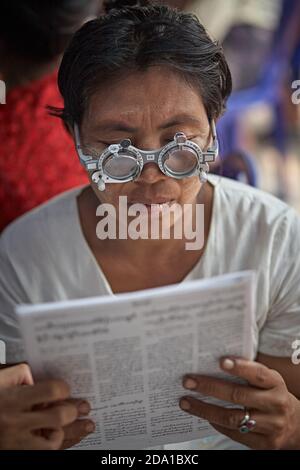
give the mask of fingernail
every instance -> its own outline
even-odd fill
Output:
[[[186,380],[185,378],[183,385],[185,388],[193,390],[194,389],[197,387],[197,383],[194,379],[188,378]]]
[[[86,402],[81,402],[79,405],[78,409],[80,414],[85,415],[87,415],[90,411],[90,405]]]
[[[87,433],[91,433],[95,431],[95,427],[94,423],[91,422],[89,423],[85,426],[85,429]]]
[[[181,409],[185,410],[186,411],[190,409],[191,407],[190,403],[185,399],[183,399],[180,401],[180,405]]]
[[[227,370],[229,370],[233,369],[235,364],[233,360],[228,358],[227,358],[222,361],[222,367]]]

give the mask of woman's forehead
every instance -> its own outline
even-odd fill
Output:
[[[207,122],[204,106],[200,93],[178,74],[164,68],[153,67],[145,72],[132,74],[123,81],[118,81],[110,86],[101,87],[91,96],[85,118],[91,125],[107,127],[116,126],[120,127],[129,125],[133,127],[140,126],[143,121],[154,121],[157,127],[168,127],[173,122],[179,124],[183,122],[196,125]]]

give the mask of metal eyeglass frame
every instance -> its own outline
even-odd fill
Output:
[[[97,157],[83,153],[78,126],[75,122],[74,130],[76,150],[81,163],[85,167],[87,171],[92,171],[92,181],[96,183],[100,191],[104,191],[106,183],[124,183],[132,181],[139,177],[145,164],[150,163],[156,163],[164,174],[175,179],[181,179],[197,175],[204,183],[207,179],[207,174],[209,170],[208,163],[214,162],[217,158],[219,149],[215,124],[212,119],[211,124],[212,144],[205,152],[195,143],[189,140],[183,132],[179,132],[175,134],[173,141],[159,149],[147,151],[138,149],[132,145],[130,139],[124,139],[118,144],[111,144]],[[167,169],[164,165],[164,163],[170,150],[191,149],[196,156],[198,162],[195,168],[188,173],[180,175]],[[104,162],[110,157],[123,157],[118,153],[125,151],[136,161],[136,171],[130,177],[124,178],[113,178],[105,173],[105,167]]]

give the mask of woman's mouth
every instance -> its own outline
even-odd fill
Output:
[[[169,200],[167,200],[163,199],[165,200],[161,200],[149,201],[150,200],[145,201],[139,200],[141,201],[134,201],[128,202],[128,206],[130,207],[134,204],[142,204],[147,209],[148,213],[157,214],[157,213],[161,213],[165,211],[170,209],[170,208],[176,201],[175,199]]]

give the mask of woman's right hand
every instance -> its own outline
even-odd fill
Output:
[[[70,391],[68,386],[65,382],[58,380],[51,380],[39,383],[34,385],[29,367],[25,364],[15,366],[0,370],[0,449],[14,450],[18,449],[53,450],[74,445],[89,434],[86,429],[88,425],[94,426],[91,420],[78,420],[77,418],[87,415],[90,409],[89,404],[84,401],[70,398]]]

